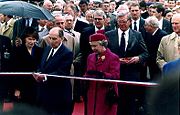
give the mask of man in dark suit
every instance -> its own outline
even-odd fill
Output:
[[[145,29],[144,27],[145,21],[141,16],[141,10],[139,4],[135,2],[133,2],[130,6],[130,11],[132,18],[132,20],[131,29],[135,30],[139,32],[141,32],[142,35],[144,40],[146,39],[146,34],[147,34]],[[147,67],[144,65],[146,64],[142,65],[141,74],[141,78],[146,79],[147,79]]]
[[[167,35],[167,33],[159,28],[159,26],[158,19],[155,17],[148,17],[145,21],[145,28],[148,33],[148,35],[145,40],[145,42],[147,46],[148,52],[149,50],[149,55],[150,55],[148,60],[147,65],[149,69],[150,77],[151,80],[157,79],[157,78],[161,77],[161,71],[157,65],[156,63],[157,51],[161,40],[163,36]]]
[[[134,81],[142,81],[140,74],[141,70],[141,65],[145,63],[148,58],[148,52],[146,46],[142,37],[141,33],[140,33],[129,28],[131,24],[131,17],[128,13],[127,10],[121,10],[117,15],[117,20],[119,27],[118,29],[107,32],[106,35],[109,39],[109,46],[110,50],[119,56],[121,64],[120,73],[120,78],[121,80]],[[134,115],[137,111],[138,108],[136,106],[136,100],[139,100],[141,97],[137,94],[139,94],[139,88],[135,87],[136,86],[119,85],[119,92],[120,96],[118,114],[123,115]]]
[[[73,55],[71,51],[62,44],[63,36],[63,30],[58,27],[55,27],[50,30],[49,34],[50,42],[50,46],[46,47],[43,54],[39,70],[38,71],[43,73],[44,74],[39,74],[37,73],[33,74],[34,77],[37,81],[39,86],[38,93],[38,99],[41,107],[42,107],[46,110],[51,114],[58,115],[71,115],[72,111],[72,89],[70,81],[70,79],[66,79],[53,77],[51,77],[46,74],[57,75],[62,75],[66,76],[70,74],[70,70],[73,59]]]
[[[135,3],[133,2],[130,7],[130,14],[131,12],[132,20],[131,29],[135,30],[139,32],[141,32],[142,35],[145,40],[145,38],[146,32],[144,26],[145,21],[141,16],[141,12],[140,7],[138,3]]]
[[[70,5],[66,5],[65,7],[64,5],[63,12],[64,16],[66,14],[72,15],[74,18],[74,31],[76,31],[80,33],[82,32],[84,28],[89,27],[89,24],[88,24],[84,22],[79,20],[77,16],[76,16],[79,12],[77,7],[71,5],[70,7]]]
[[[14,46],[15,42],[16,38],[21,36],[22,31],[27,27],[32,27],[36,30],[38,31],[38,23],[37,19],[29,18],[22,18],[16,21],[15,22],[13,28],[13,37],[12,35],[13,44]]]
[[[163,17],[165,10],[165,9],[161,4],[157,4],[155,10],[156,8],[156,11],[155,15],[157,18],[159,22],[159,28],[165,31],[166,32],[168,33],[166,34],[171,34],[173,32],[171,24],[168,20],[164,19]]]
[[[97,10],[93,13],[94,21],[95,26],[92,26],[85,28],[81,34],[80,39],[80,50],[82,54],[83,58],[83,62],[82,60],[83,64],[87,65],[86,64],[87,58],[90,53],[92,53],[92,51],[91,47],[89,43],[89,36],[95,33],[101,33],[103,34],[108,31],[111,30],[110,27],[105,27],[104,25],[105,17],[105,13],[101,10]]]
[[[11,43],[10,38],[9,38],[5,36],[0,35],[0,72],[7,72],[8,70],[9,64],[8,66],[9,62],[11,49]],[[10,81],[10,79],[6,76],[3,77],[2,75],[0,78],[0,103],[3,99],[7,98],[9,89],[11,84]]]

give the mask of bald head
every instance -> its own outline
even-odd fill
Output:
[[[50,45],[55,49],[62,43],[63,39],[63,30],[59,27],[53,27],[49,32]]]
[[[173,29],[173,31],[179,35],[180,35],[180,13],[176,13],[178,14],[174,14],[172,17],[172,21],[171,21]]]
[[[49,0],[45,0],[43,4],[43,7],[48,10],[51,11],[52,11],[53,7],[53,5],[51,1]]]

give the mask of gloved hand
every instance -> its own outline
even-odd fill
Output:
[[[105,73],[98,71],[94,70],[91,70],[87,71],[88,76],[89,75],[94,75],[98,77],[96,78],[103,78],[104,74]]]

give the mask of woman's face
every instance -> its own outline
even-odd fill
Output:
[[[26,37],[25,40],[25,46],[28,48],[33,48],[34,44],[35,46],[36,39],[32,37]]]

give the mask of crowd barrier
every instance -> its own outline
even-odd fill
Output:
[[[158,83],[148,82],[141,82],[129,81],[119,80],[105,79],[89,78],[85,77],[69,76],[65,76],[55,75],[51,75],[47,74],[47,76],[52,77],[62,78],[71,79],[85,80],[88,81],[86,80],[91,81],[106,82],[108,82],[121,84],[130,85],[140,86],[149,87],[157,86],[159,85]],[[0,72],[0,77],[3,76],[20,76],[18,77],[25,76],[32,76],[33,73],[31,72]]]

